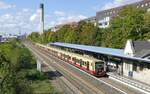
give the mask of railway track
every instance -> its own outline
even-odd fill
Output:
[[[60,92],[64,94],[84,94],[77,89],[79,88],[77,88],[73,85],[63,76],[62,75],[62,74],[48,64],[46,60],[42,60],[44,61],[43,64],[44,64],[51,70],[49,71],[53,71],[54,74],[51,75],[55,78],[52,79],[56,79],[52,81],[54,85],[59,91]],[[49,60],[48,62],[50,62]]]
[[[52,61],[50,61],[54,63],[50,65],[57,68],[59,68],[58,70],[62,72],[62,71],[64,72],[63,75],[64,76],[68,79],[67,80],[71,82],[74,86],[78,88],[78,90],[82,91],[83,94],[142,94],[140,93],[135,90],[131,89],[126,86],[124,86],[120,84],[120,85],[122,86],[118,86],[119,84],[118,82],[116,85],[116,82],[109,80],[111,79],[105,78],[101,78],[99,79],[103,81],[106,83],[100,83],[99,85],[99,82],[95,80],[92,79],[94,78],[89,78],[87,75],[83,77],[83,74],[78,71],[72,69],[74,68],[68,66],[72,66],[70,65],[64,64],[64,61],[60,60],[57,60],[59,59],[53,56],[48,52],[41,48],[34,47],[32,46],[33,47],[29,46],[33,49],[34,48],[34,52],[36,50],[36,52],[40,54],[42,53],[43,55],[41,55],[42,57],[48,59],[49,61],[50,57]],[[106,85],[110,85],[111,84],[115,86],[115,88],[113,88],[111,87]],[[38,52],[37,50],[35,49],[38,49]],[[46,56],[43,56],[44,54]]]
[[[72,84],[81,92],[79,93],[74,92],[76,93],[74,94],[104,94],[103,92],[87,82],[86,82],[76,75],[67,70],[63,67],[56,63],[54,62],[57,62],[51,59],[47,56],[47,53],[46,53],[40,49],[40,51],[38,48],[38,51],[36,50],[37,48],[33,49],[33,46],[31,47],[30,45],[30,49],[32,49],[32,51],[36,52],[37,54],[43,58],[46,63],[47,61],[49,65],[53,67],[57,70],[61,72],[63,76],[64,77]],[[29,45],[28,46],[29,48]]]
[[[60,73],[52,67],[47,63],[46,62],[48,61],[44,60],[42,59],[44,58],[42,58],[35,52],[33,52],[34,56],[36,56],[36,58],[41,60],[42,61],[43,61],[42,64],[46,65],[50,70],[51,71],[53,72],[52,77],[53,75],[53,79],[56,79],[52,82],[55,83],[55,87],[58,88],[58,85],[60,89],[61,87],[61,91],[59,88],[59,92],[63,93],[64,94],[84,94],[81,92],[68,81],[65,77],[61,76],[63,74]],[[30,48],[31,51],[34,51],[32,50],[34,49]]]

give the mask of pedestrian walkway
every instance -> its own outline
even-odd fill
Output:
[[[112,79],[118,81],[131,87],[139,90],[148,94],[150,94],[150,85],[140,82],[131,78],[130,78],[123,76],[119,75],[116,73],[110,73],[112,72],[108,73],[110,79]]]

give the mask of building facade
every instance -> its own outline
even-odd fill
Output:
[[[124,76],[127,76],[140,81],[145,83],[150,84],[150,63],[144,62],[134,61],[128,60],[124,60],[123,67],[123,72]],[[150,58],[150,41],[136,41],[128,40],[125,47],[124,52],[124,54],[131,57],[135,57],[149,60]]]
[[[111,18],[117,16],[120,9],[121,10],[123,7],[128,6],[135,6],[137,8],[142,8],[148,10],[146,11],[150,11],[150,0],[142,0],[142,1],[127,5],[123,6],[110,9],[97,12],[96,15],[96,22],[97,26],[99,26],[101,28],[105,28],[109,26]]]

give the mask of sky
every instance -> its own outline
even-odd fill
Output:
[[[4,33],[11,34],[17,34],[22,33],[20,34],[28,33],[28,34],[32,32],[39,31],[40,29],[40,25],[39,6],[41,2],[43,2],[45,7],[45,29],[47,29],[51,27],[56,25],[74,21],[78,21],[92,16],[95,16],[97,11],[105,10],[110,8],[117,7],[122,5],[131,3],[136,2],[141,0],[0,0],[0,34],[6,34]]]

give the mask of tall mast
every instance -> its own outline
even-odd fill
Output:
[[[40,23],[41,27],[40,30],[40,34],[43,34],[44,30],[44,3],[41,3],[40,6]]]

